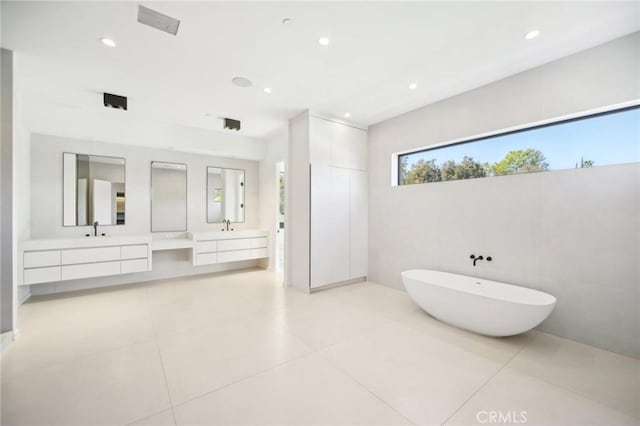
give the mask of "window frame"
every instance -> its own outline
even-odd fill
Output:
[[[401,170],[400,163],[403,157],[414,154],[422,153],[443,148],[478,142],[484,140],[549,127],[575,122],[636,109],[640,109],[640,98],[632,101],[612,105],[596,109],[534,122],[490,132],[436,144],[421,148],[398,152],[392,154],[392,186],[411,186],[416,184],[409,184],[403,185],[401,182]],[[423,182],[419,184],[438,183],[439,182]]]

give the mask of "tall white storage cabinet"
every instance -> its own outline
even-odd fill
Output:
[[[289,199],[293,209],[308,202],[309,210],[309,224],[299,224],[297,228],[298,232],[305,232],[305,227],[309,235],[307,251],[309,256],[308,274],[309,278],[307,285],[310,289],[367,277],[367,185],[366,130],[306,113],[305,115],[292,120],[292,125],[298,126],[290,135],[302,134],[306,137],[291,138],[290,144],[308,144],[308,150],[300,149],[300,146],[294,147],[293,153],[308,151],[308,198]],[[291,247],[291,250],[305,250],[302,243],[299,247]],[[290,161],[302,161],[295,158],[290,156]],[[292,224],[292,232],[296,232],[295,224]],[[294,270],[301,265],[290,265]],[[306,125],[308,132],[301,132]],[[290,175],[290,181],[298,177]],[[298,283],[293,285],[304,286]]]

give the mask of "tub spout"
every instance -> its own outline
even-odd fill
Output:
[[[480,260],[482,260],[485,258],[481,255],[476,257],[473,253],[470,257],[470,259],[473,259],[473,264],[474,268],[476,266],[476,262]]]

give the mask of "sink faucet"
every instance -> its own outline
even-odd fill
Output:
[[[99,224],[98,221],[95,221],[93,224],[94,232],[94,236],[95,236],[99,235],[97,233],[97,229]]]
[[[221,221],[225,227],[226,225],[226,231],[233,231],[233,228],[230,229],[230,227],[231,221],[229,219]],[[222,231],[225,231],[225,228],[223,228]]]

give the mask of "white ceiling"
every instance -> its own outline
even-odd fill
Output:
[[[298,2],[145,2],[139,3],[181,20],[177,37],[137,23],[137,2],[2,2],[2,45],[19,53],[25,102],[74,113],[108,114],[101,104],[102,91],[129,96],[129,112],[114,111],[129,120],[141,120],[222,131],[218,117],[226,116],[242,120],[242,135],[255,138],[267,138],[284,127],[289,117],[307,108],[339,118],[349,111],[353,122],[367,126],[443,98],[448,97],[624,35],[640,29],[639,2],[390,2],[386,3],[342,2],[320,3]],[[229,81],[235,76],[244,76],[255,82],[252,88],[238,88]],[[539,38],[529,41],[522,36],[532,28],[543,31]],[[119,43],[116,49],[103,46],[98,39],[107,36]],[[319,36],[329,36],[331,43],[327,48],[316,44]],[[262,92],[265,85],[274,89],[270,96]],[[292,24],[282,25],[283,18],[293,18]],[[416,90],[407,89],[411,82],[419,84]]]

